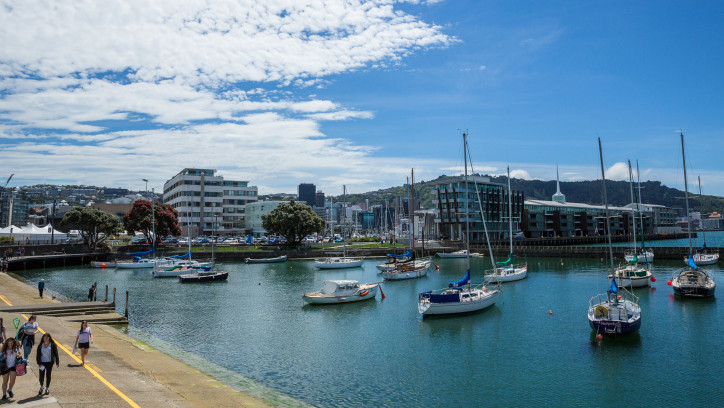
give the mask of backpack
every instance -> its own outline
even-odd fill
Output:
[[[21,344],[22,344],[23,340],[26,336],[26,333],[24,332],[25,324],[23,324],[19,329],[16,337],[17,341]]]

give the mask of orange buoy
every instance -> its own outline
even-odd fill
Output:
[[[670,279],[667,283],[668,286],[672,286],[672,282]]]
[[[600,334],[597,334],[596,339],[599,341],[601,341],[603,338],[602,334],[598,333]]]
[[[549,315],[552,315],[553,314],[552,310],[549,310]]]
[[[103,262],[101,265],[101,268],[105,268],[106,266],[105,262],[104,264]]]
[[[367,295],[368,293],[369,295],[369,290],[365,290],[359,293],[360,298],[361,297],[363,297]]]
[[[650,279],[651,281],[652,282],[656,282],[656,278],[653,276],[652,275]]]

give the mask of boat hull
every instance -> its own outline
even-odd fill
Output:
[[[509,270],[503,269],[500,274],[492,274],[485,277],[486,282],[491,283],[500,283],[521,280],[527,277],[527,266],[521,268],[513,268]]]
[[[719,259],[719,254],[696,254],[693,256],[695,264],[699,266],[716,264]],[[684,263],[688,263],[688,257],[684,257]]]
[[[631,322],[615,321],[593,320],[589,318],[589,326],[597,333],[610,336],[618,336],[633,333],[639,330],[641,325],[641,318],[637,319]]]
[[[328,262],[315,262],[314,264],[315,268],[322,269],[339,269],[359,267],[362,266],[363,260],[352,260],[348,261]]]
[[[432,262],[425,262],[425,263],[417,267],[406,269],[395,269],[382,272],[382,275],[385,280],[403,280],[420,278],[426,276]]]
[[[466,258],[467,256],[467,252],[465,251],[455,251],[457,252],[447,253],[436,253],[436,257],[437,256],[441,258]]]
[[[257,259],[247,258],[245,259],[245,263],[249,264],[268,263],[277,263],[286,262],[287,260],[287,255],[284,255],[279,257],[273,258],[269,258]]]
[[[320,305],[347,303],[355,302],[367,300],[375,298],[378,286],[376,284],[374,287],[360,291],[356,294],[336,296],[330,295],[327,296],[323,295],[319,295],[315,293],[303,295],[303,300],[309,304]]]
[[[224,281],[228,279],[228,272],[222,272],[224,273],[204,274],[198,275],[194,274],[180,275],[178,278],[181,283],[196,283],[203,282]]]
[[[418,312],[424,316],[422,317],[436,315],[436,316],[472,313],[484,310],[494,305],[500,292],[496,290],[491,292],[489,295],[476,300],[464,302],[436,303],[421,301],[418,304]]]
[[[671,285],[675,295],[683,297],[710,297],[714,295],[716,286],[715,282],[708,276],[708,274],[699,270],[687,270],[673,277]]]

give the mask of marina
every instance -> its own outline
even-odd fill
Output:
[[[319,407],[359,407],[358,395],[365,394],[365,404],[382,407],[428,405],[442,406],[497,405],[535,405],[554,400],[561,405],[574,405],[593,398],[601,404],[613,404],[618,397],[599,386],[602,380],[614,388],[624,387],[632,381],[649,384],[626,398],[631,405],[675,405],[710,406],[711,401],[724,401],[724,391],[716,387],[709,389],[707,396],[697,400],[699,382],[717,382],[724,374],[724,365],[717,353],[691,368],[689,360],[701,350],[719,347],[719,325],[704,324],[723,314],[724,306],[715,299],[677,299],[666,282],[682,261],[657,261],[652,271],[657,280],[651,288],[634,289],[644,318],[639,333],[597,343],[582,310],[592,293],[599,293],[609,286],[601,271],[608,263],[593,259],[528,258],[529,278],[505,284],[496,305],[476,314],[454,317],[422,319],[417,310],[418,293],[447,285],[464,274],[465,264],[453,259],[436,261],[440,267],[421,279],[382,283],[386,298],[324,307],[304,306],[301,295],[329,280],[379,281],[375,260],[365,260],[361,268],[318,271],[310,260],[273,264],[220,263],[217,270],[230,272],[226,285],[183,285],[174,280],[153,279],[149,270],[100,269],[85,267],[25,271],[20,274],[33,283],[43,277],[49,288],[77,301],[84,299],[90,281],[131,292],[128,332],[149,335],[300,400]],[[489,266],[488,258],[471,258],[471,269],[478,271]],[[518,391],[500,393],[510,382],[527,384]],[[714,281],[724,278],[719,266],[709,268]],[[623,366],[638,367],[627,371],[625,377],[611,374]],[[672,375],[681,381],[676,391],[668,385]],[[451,365],[451,356],[467,356]],[[209,325],[213,325],[215,334],[209,336]],[[460,386],[470,391],[459,393]]]

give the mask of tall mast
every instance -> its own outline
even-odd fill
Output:
[[[466,235],[466,252],[467,270],[470,271],[470,256],[469,233],[469,216],[468,195],[467,191],[468,187],[467,157],[467,134],[464,130],[463,135],[464,159],[464,186],[462,190],[464,195],[463,200],[465,204],[465,215],[466,225],[465,229]]]
[[[632,206],[631,211],[632,209],[633,235],[633,247],[635,252],[636,250],[636,215],[634,206],[635,204],[632,169],[631,163],[629,158],[628,162],[629,172],[630,184],[631,202]]]
[[[638,206],[640,226],[641,230],[642,252],[645,252],[645,239],[644,228],[642,204],[642,198],[641,189],[642,189],[640,181],[640,172],[639,167],[638,160],[636,160],[637,165],[638,193],[638,200],[639,205]]]
[[[155,188],[152,188],[152,199],[151,203],[152,207],[152,237],[153,243],[152,250],[153,248],[154,260],[156,256],[155,246],[156,244],[155,225],[155,192],[154,194]]]
[[[687,226],[687,231],[689,243],[690,254],[694,253],[693,252],[692,248],[691,233],[691,223],[689,207],[688,194],[688,183],[687,178],[685,158],[684,140],[683,131],[680,135],[681,139],[682,155],[683,167],[685,186],[685,203]]]
[[[347,204],[346,199],[346,185],[343,185],[343,202],[344,200],[343,207],[342,207],[344,211],[343,214],[343,218],[344,224],[343,222],[342,228],[343,250],[343,257],[347,258],[346,257],[346,244],[345,227],[347,224],[347,213],[346,208]]]
[[[706,247],[706,243],[705,230],[703,227],[703,225],[700,225],[701,230],[703,235],[704,247],[704,248]],[[699,195],[701,201],[702,192],[701,185],[700,176],[698,176]]]
[[[410,186],[411,196],[411,207],[410,214],[412,221],[412,229],[411,242],[412,258],[415,259],[415,242],[414,244],[415,236],[415,217],[414,213],[415,209],[414,184],[414,167],[411,171],[411,182]]]
[[[509,233],[510,251],[511,256],[513,252],[513,242],[512,219],[512,197],[511,188],[510,171],[508,165],[507,169],[508,187],[508,207],[509,211],[508,215],[509,219]]]
[[[605,212],[605,227],[607,231],[608,244],[609,248],[610,262],[611,270],[614,271],[614,261],[612,247],[611,230],[610,232],[609,214],[607,198],[605,172],[603,163],[601,142],[599,136],[598,140],[600,161],[602,176],[603,193]]]

